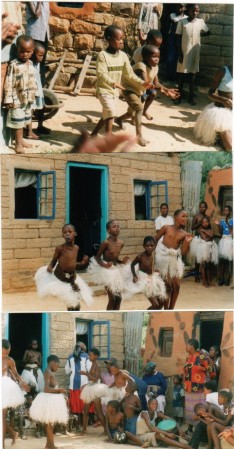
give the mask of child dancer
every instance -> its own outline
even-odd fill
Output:
[[[223,213],[225,218],[220,221],[216,220],[215,223],[218,227],[219,231],[222,236],[218,246],[219,262],[219,281],[218,285],[221,286],[226,285],[230,285],[231,269],[231,263],[233,259],[233,225],[232,210],[231,206],[225,206]]]
[[[85,260],[81,262],[77,262],[79,247],[73,243],[77,234],[73,224],[65,224],[62,229],[62,236],[66,242],[56,248],[53,258],[48,267],[43,266],[36,271],[35,278],[38,294],[41,298],[50,295],[61,298],[66,304],[68,310],[80,310],[80,305],[79,300],[82,299],[89,307],[93,301],[91,289],[87,285],[80,276],[77,275],[75,270],[86,262]]]
[[[174,309],[179,294],[180,286],[180,279],[183,275],[183,268],[184,266],[181,258],[181,254],[184,255],[188,252],[190,243],[193,237],[184,230],[184,228],[187,222],[187,212],[182,209],[177,209],[174,214],[175,225],[167,225],[163,226],[154,239],[158,242],[162,236],[163,237],[162,241],[158,243],[156,250],[156,267],[159,271],[160,274],[165,281],[168,299],[166,301],[164,307],[166,309]]]
[[[7,414],[7,409],[10,408],[14,409],[25,402],[24,394],[21,388],[27,392],[31,389],[23,380],[21,376],[18,374],[14,360],[9,356],[11,348],[10,341],[3,339],[2,342],[2,402],[3,436],[3,448],[5,448],[5,436],[7,431],[11,435],[12,441],[12,445],[14,444],[18,434],[7,422],[6,416]]]
[[[185,397],[184,389],[182,385],[182,379],[179,375],[175,375],[173,379],[173,385],[174,383],[173,392],[173,416],[176,421],[181,425],[183,421],[184,411],[184,395]]]
[[[104,38],[108,41],[108,46],[106,50],[100,52],[98,56],[96,69],[97,73],[97,96],[103,108],[102,116],[92,133],[92,135],[98,134],[102,127],[105,127],[105,131],[108,133],[112,132],[113,121],[116,116],[116,99],[118,96],[118,89],[123,89],[121,82],[122,77],[133,80],[138,86],[151,87],[150,83],[146,83],[134,74],[127,56],[122,50],[124,45],[124,32],[118,27],[114,25],[106,27],[104,34]]]
[[[210,271],[210,264],[218,265],[218,248],[214,240],[214,233],[211,227],[210,223],[210,219],[207,217],[201,220],[201,224],[198,230],[199,237],[194,237],[192,243],[191,241],[190,250],[191,253],[196,259],[198,265],[199,263],[203,284],[206,288],[207,287],[211,286]]]
[[[38,343],[37,339],[31,339],[29,346],[29,349],[26,350],[23,357],[24,369],[21,375],[25,382],[31,386],[34,391],[34,397],[36,393],[44,390],[44,379],[43,374],[41,370],[41,353],[38,349]],[[33,393],[31,390],[31,394]]]
[[[135,258],[131,264],[131,273],[124,272],[125,282],[125,290],[132,294],[143,292],[150,302],[151,306],[147,310],[156,310],[161,309],[166,298],[166,292],[165,285],[162,279],[157,272],[154,271],[154,266],[155,242],[154,238],[150,236],[145,237],[143,242],[144,252],[139,255]],[[131,276],[131,279],[128,277]]]
[[[200,228],[202,219],[206,217],[209,218],[207,214],[206,216],[206,212],[208,207],[206,202],[203,201],[199,203],[199,212],[195,214],[192,220],[192,231],[195,231],[195,235],[198,236],[199,236],[198,229]],[[195,282],[200,282],[199,269],[199,265],[195,259]]]
[[[92,365],[89,372],[84,371],[80,371],[81,375],[87,376],[89,383],[83,387],[80,397],[83,402],[84,400],[83,419],[83,427],[82,434],[85,434],[87,429],[88,413],[89,408],[92,402],[94,402],[95,410],[98,417],[105,431],[105,419],[102,410],[101,403],[100,399],[108,394],[109,389],[107,385],[101,383],[101,369],[99,364],[97,360],[100,355],[100,351],[96,348],[92,348],[89,352],[89,359],[92,363]]]
[[[109,299],[107,307],[107,310],[119,310],[120,308],[122,298],[121,296],[121,292],[124,288],[124,282],[122,272],[121,265],[127,263],[129,257],[124,257],[123,259],[119,259],[120,253],[124,246],[124,242],[118,238],[120,232],[120,228],[118,222],[114,220],[110,220],[106,225],[107,232],[109,233],[109,237],[104,241],[102,242],[95,258],[91,258],[89,267],[88,268],[88,272],[95,283],[99,285],[104,285]]]
[[[30,59],[34,50],[34,41],[30,36],[22,35],[18,37],[16,44],[17,48],[17,59],[14,59],[9,65],[4,85],[4,95],[3,104],[8,109],[7,122],[6,126],[15,130],[15,149],[16,153],[25,153],[24,148],[29,148],[32,146],[23,140],[23,128],[30,124],[32,120],[32,106],[38,93],[37,88],[35,73],[32,62]]]
[[[47,359],[47,367],[44,373],[44,381],[45,383],[44,392],[40,392],[33,401],[29,411],[31,419],[32,419],[43,424],[44,426],[47,439],[45,449],[56,449],[54,442],[53,429],[55,424],[58,423],[65,425],[67,424],[69,417],[65,396],[66,394],[66,390],[58,387],[57,381],[54,373],[58,370],[60,362],[59,358],[55,355],[50,355]]]

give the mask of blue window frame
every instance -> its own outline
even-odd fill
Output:
[[[42,172],[38,173],[37,182],[37,211],[39,219],[55,219],[56,191],[56,177],[54,171],[49,171],[47,172]]]
[[[95,347],[100,350],[100,355],[99,359],[101,360],[105,360],[110,358],[110,322],[108,321],[95,321],[91,322],[91,347]]]
[[[134,191],[135,213],[135,220],[154,220],[159,215],[160,211],[160,204],[164,202],[168,203],[168,181],[152,181],[134,180]]]

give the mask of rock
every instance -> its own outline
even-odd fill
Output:
[[[72,48],[73,46],[73,38],[71,34],[69,33],[65,34],[61,34],[54,36],[53,41],[53,45],[59,49],[59,47],[63,49],[66,48]]]
[[[83,33],[87,34],[96,35],[100,33],[101,31],[101,26],[92,23],[88,23],[84,21],[77,19],[71,22],[70,30],[74,32],[75,33]]]
[[[92,22],[98,24],[102,24],[106,26],[112,25],[114,18],[114,16],[109,14],[93,13],[92,13],[85,19],[89,22]]]
[[[96,39],[95,42],[94,50],[97,51],[101,51],[105,49],[106,48],[106,44],[104,40],[102,39]]]
[[[101,12],[110,12],[111,10],[111,3],[95,3],[94,10],[94,11]]]
[[[60,73],[60,74],[56,81],[56,85],[63,86],[65,86],[69,84],[70,78],[70,74],[64,73]]]
[[[69,20],[63,19],[57,18],[59,17],[52,16],[49,20],[50,29],[52,33],[67,33],[69,29],[70,24]]]
[[[121,16],[125,15],[129,17],[130,15],[130,17],[134,16],[134,3],[119,3],[116,2],[112,3],[112,12],[118,16],[123,15]]]
[[[81,35],[76,35],[74,39],[74,48],[77,48],[83,50],[92,50],[94,46],[94,37],[91,35],[87,34],[83,34]]]

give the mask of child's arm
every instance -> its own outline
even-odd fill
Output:
[[[128,256],[124,256],[123,259],[118,258],[117,261],[119,264],[126,264],[128,262],[129,258]],[[123,241],[121,247],[120,252],[121,252],[125,244],[124,243]]]
[[[53,258],[49,264],[47,268],[47,271],[51,273],[52,273],[55,266],[59,258],[60,254],[60,247],[56,247],[55,252]]]
[[[154,87],[153,84],[148,82],[145,75],[143,71],[139,69],[136,70],[136,73],[131,66],[127,56],[125,55],[126,57],[123,68],[123,76],[125,76],[130,80],[135,83],[139,86],[139,83],[142,87],[150,89]],[[139,70],[139,76],[136,74],[138,71]],[[140,75],[140,72],[142,72],[142,75]]]
[[[138,280],[138,278],[136,274],[135,267],[140,261],[140,259],[139,255],[132,261],[131,265],[131,269],[133,277],[133,281],[135,284]]]
[[[45,380],[44,391],[45,393],[60,394],[66,394],[66,390],[62,388],[52,388],[50,385],[50,380],[51,376],[47,370],[44,374],[44,382]]]
[[[86,255],[84,255],[81,262],[77,262],[76,265],[77,268],[81,268],[87,265],[89,261],[89,257]]]
[[[201,236],[203,235],[208,237],[212,239],[214,238],[214,233],[212,229],[199,229],[198,231]]]
[[[3,102],[6,107],[7,108],[20,107],[20,103],[17,97],[14,86],[15,86],[15,75],[14,64],[13,62],[9,64],[4,84],[4,97]]]
[[[96,260],[99,265],[105,268],[110,268],[112,266],[112,262],[104,262],[101,258],[101,257],[105,251],[108,247],[108,243],[109,242],[106,241],[102,242],[95,257]]]
[[[215,75],[210,87],[209,91],[208,98],[212,101],[220,103],[225,107],[231,109],[232,109],[232,100],[228,98],[215,94],[216,89],[217,90],[220,83],[226,72],[224,67],[223,67],[219,69]]]
[[[180,94],[178,89],[172,89],[166,88],[163,84],[159,82],[158,77],[157,75],[156,75],[153,81],[154,86],[159,89],[160,89],[161,93],[162,93],[167,96],[172,97],[170,98],[175,99],[179,98]]]
[[[124,90],[124,87],[120,84],[116,83],[109,75],[108,67],[106,62],[105,55],[102,53],[101,52],[98,56],[96,66],[96,70],[97,76],[101,83],[107,84],[108,85],[113,88],[118,88]]]
[[[30,386],[25,382],[24,381],[20,375],[19,375],[17,370],[16,367],[14,360],[11,357],[9,360],[9,367],[15,379],[19,382],[20,386],[24,391],[29,392],[30,390]]]
[[[183,239],[181,247],[181,253],[182,255],[186,255],[189,250],[190,244],[192,240],[194,237],[193,235],[186,233],[185,237]]]
[[[108,439],[107,441],[111,442],[113,441],[112,437],[110,433],[108,419],[108,413],[107,413],[105,418],[106,422],[105,424],[106,432]]]
[[[156,246],[157,244],[160,239],[166,232],[168,225],[164,225],[158,232],[157,230],[157,233],[155,237],[154,237],[156,242]]]
[[[37,2],[36,6],[34,6],[34,2],[28,2],[27,4],[29,8],[29,9],[33,16],[37,19],[41,16],[41,3],[43,2]]]

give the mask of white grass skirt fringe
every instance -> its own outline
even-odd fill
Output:
[[[196,139],[207,146],[215,144],[217,133],[228,131],[232,132],[232,112],[229,108],[217,107],[213,102],[204,109],[198,118],[194,128],[194,132]]]
[[[198,264],[199,263],[209,262],[217,265],[218,263],[218,248],[217,244],[213,241],[211,242],[207,242],[198,237],[194,237],[190,245],[190,252],[195,258]]]
[[[184,270],[184,265],[181,258],[181,253],[180,249],[174,250],[176,249],[168,248],[161,242],[159,242],[156,248],[156,254],[155,261],[156,267],[159,271],[162,278],[166,280],[168,277],[172,278],[176,277],[182,279]]]
[[[222,258],[231,261],[233,260],[233,240],[231,235],[223,235],[218,245],[218,254],[219,258]]]
[[[87,270],[90,276],[92,281],[98,285],[103,285],[110,290],[113,294],[117,294],[124,290],[123,268],[121,264],[113,265],[109,268],[105,268],[99,265],[95,258],[92,256]]]
[[[24,369],[21,375],[22,378],[26,383],[35,388],[37,392],[40,392],[44,390],[44,377],[42,372],[41,369],[38,369],[37,372],[37,380],[33,372],[33,368],[29,370],[28,369]]]
[[[106,384],[100,383],[89,382],[87,385],[85,385],[81,392],[80,398],[84,401],[84,403],[88,404],[96,400],[106,396],[109,394],[109,388]]]
[[[166,297],[166,291],[164,282],[160,276],[157,272],[152,273],[152,275],[149,275],[139,270],[139,266],[138,263],[135,267],[136,274],[139,280],[135,283],[133,281],[133,277],[131,269],[131,264],[128,264],[123,271],[124,279],[124,296],[128,295],[126,294],[133,295],[139,293],[144,293],[147,298],[155,297],[156,296],[165,299]]]
[[[77,292],[73,290],[71,284],[60,281],[54,274],[47,271],[47,266],[43,266],[37,270],[34,279],[36,283],[37,291],[38,295],[42,298],[44,298],[50,295],[61,299],[66,303],[67,307],[76,307],[79,303],[80,300],[82,300],[89,306],[91,306],[93,302],[92,292],[88,285],[84,281],[80,276],[76,275],[75,284],[81,289]]]
[[[17,408],[17,407],[25,402],[25,398],[24,393],[20,388],[18,384],[9,377],[7,376],[3,376],[2,379],[2,407],[3,409],[10,408]]]
[[[30,418],[41,423],[46,424],[50,424],[52,425],[58,423],[67,424],[69,417],[68,409],[65,398],[63,394],[48,393],[40,392],[33,401],[29,411]]]

